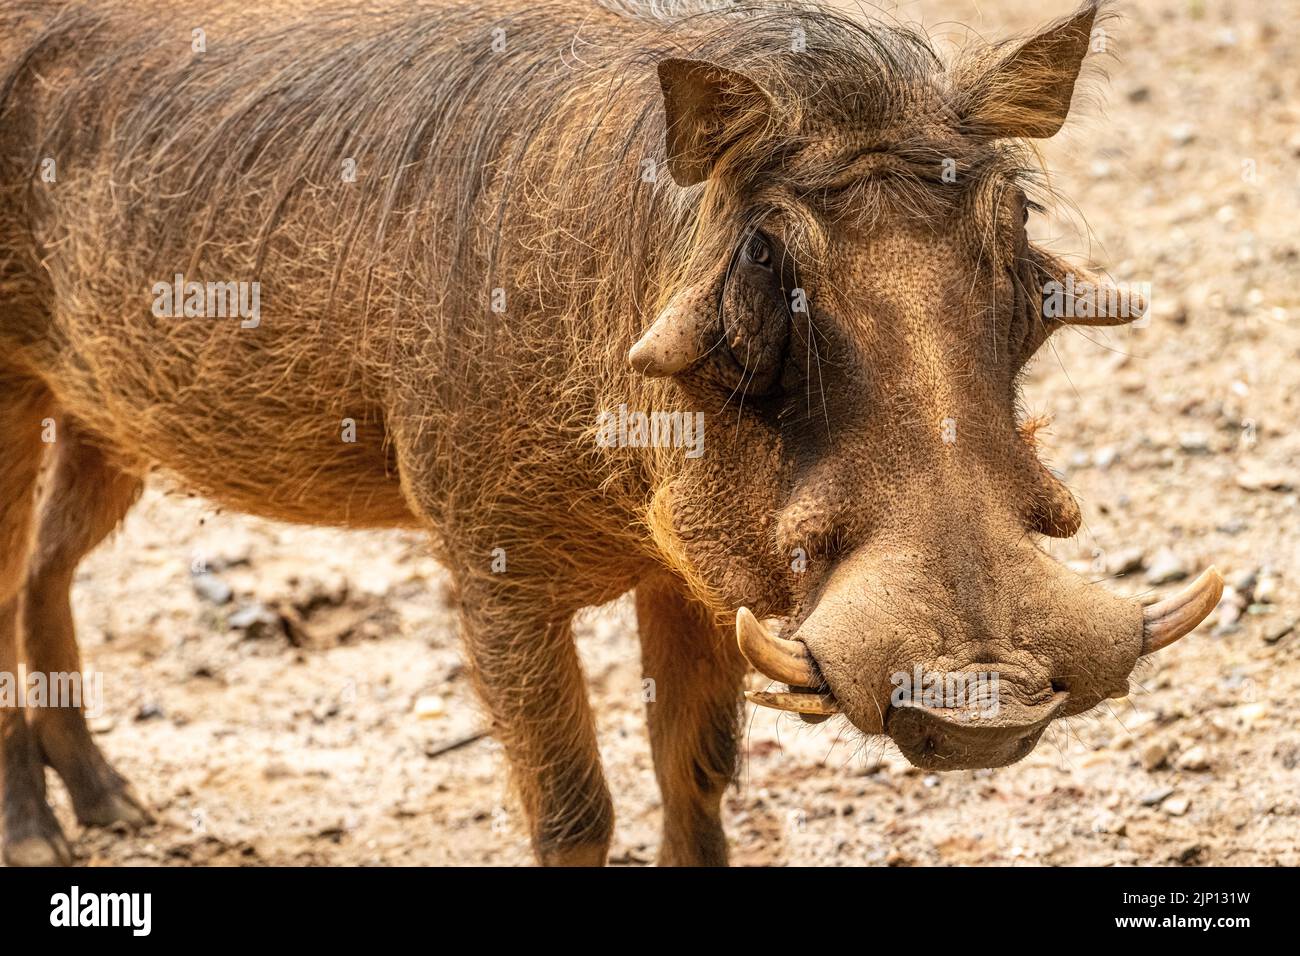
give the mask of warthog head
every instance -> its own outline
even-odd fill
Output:
[[[657,490],[650,524],[700,588],[734,613],[741,649],[757,670],[790,689],[750,695],[753,701],[816,718],[841,712],[865,734],[888,734],[918,767],[952,769],[1004,765],[1028,754],[1049,722],[1126,694],[1136,661],[1188,633],[1216,605],[1223,583],[1212,568],[1181,595],[1148,608],[1091,585],[1042,552],[1034,536],[1071,537],[1082,521],[1077,503],[1035,453],[1033,425],[1018,416],[1018,378],[1052,333],[1066,324],[1116,325],[1141,316],[1146,304],[1032,245],[1026,233],[1034,175],[1023,140],[1053,136],[1063,124],[1086,56],[1105,39],[1090,5],[1030,37],[986,48],[944,66],[923,39],[903,30],[857,25],[828,13],[770,15],[657,64],[664,100],[668,167],[677,186],[699,190],[690,244],[628,361],[639,373],[663,382],[665,401],[710,410],[707,450],[697,461],[681,461]],[[948,692],[936,698],[911,685],[916,673],[937,674]],[[965,699],[951,689],[974,675],[998,676]],[[1064,301],[1044,302],[1047,288],[1068,290]]]

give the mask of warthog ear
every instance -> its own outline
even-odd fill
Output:
[[[767,94],[745,75],[703,60],[670,58],[658,62],[658,73],[664,101],[668,168],[675,182],[682,186],[694,185],[709,178],[720,156],[747,133],[770,122],[772,104]]]
[[[1042,138],[1053,136],[1064,124],[1084,57],[1088,52],[1098,8],[1097,0],[1089,0],[1074,16],[1057,21],[1024,41],[1003,43],[959,68],[955,79],[964,126],[972,135]]]

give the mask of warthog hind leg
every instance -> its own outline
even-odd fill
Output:
[[[5,445],[0,457],[0,680],[6,680],[12,693],[0,698],[0,835],[3,839],[3,858],[9,865],[66,865],[72,862],[69,847],[46,800],[44,773],[24,710],[16,696],[19,668],[18,639],[21,593],[32,543],[38,484],[47,446],[42,440],[44,424],[52,413],[53,403],[48,391],[38,383],[0,370],[0,441]]]
[[[44,774],[35,743],[19,711],[16,718],[9,712],[0,717],[0,783],[3,787],[3,860],[9,866],[68,866],[73,862],[71,850],[47,801]],[[4,639],[4,624],[0,624],[0,640]],[[0,608],[0,617],[6,613]]]
[[[78,562],[117,526],[139,495],[141,482],[113,467],[100,449],[79,432],[74,422],[61,422],[49,488],[44,496],[24,593],[24,646],[29,670],[52,674],[73,674],[81,672],[69,592]],[[92,738],[81,706],[51,706],[29,709],[28,718],[43,759],[60,775],[69,791],[78,821],[86,825],[109,825],[120,822],[136,827],[151,821],[150,814],[124,779],[113,769]]]

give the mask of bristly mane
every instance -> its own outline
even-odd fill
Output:
[[[276,234],[287,211],[315,191],[334,190],[344,157],[357,160],[357,182],[332,202],[326,227],[337,237],[332,284],[337,287],[356,247],[366,248],[365,269],[394,265],[428,252],[428,237],[409,228],[429,208],[442,212],[440,254],[461,262],[468,242],[536,186],[525,180],[540,151],[556,175],[571,177],[582,195],[601,203],[587,213],[621,220],[620,237],[632,244],[648,232],[643,218],[666,199],[662,184],[642,184],[638,168],[642,158],[662,159],[662,123],[653,81],[654,63],[665,55],[697,56],[748,72],[769,89],[792,118],[810,114],[864,128],[905,110],[904,98],[940,66],[922,35],[858,21],[811,4],[612,4],[587,7],[560,0],[544,0],[518,12],[496,12],[492,4],[455,7],[414,3],[374,8],[343,4],[304,7],[291,24],[214,16],[202,55],[181,48],[161,56],[156,31],[115,29],[111,42],[101,41],[114,19],[140,15],[65,4],[3,74],[4,108],[26,65],[38,66],[48,52],[77,42],[78,76],[55,93],[54,108],[34,155],[61,155],[69,139],[115,138],[113,169],[102,171],[128,187],[119,226],[129,230],[144,205],[166,202],[171,233],[151,238],[161,261],[183,245],[198,265],[212,240],[230,241],[220,219],[237,215],[252,244],[257,270],[277,251]],[[585,130],[568,121],[558,141],[556,117],[577,107],[586,113]],[[504,52],[493,51],[493,29],[503,29]],[[495,271],[496,243],[488,242],[488,272]],[[490,191],[495,211],[487,219],[481,203]],[[791,52],[796,30],[804,52]]]

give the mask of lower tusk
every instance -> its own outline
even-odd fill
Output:
[[[743,655],[763,676],[795,686],[818,687],[822,682],[816,675],[812,659],[807,647],[801,642],[782,639],[771,634],[754,616],[747,608],[741,607],[736,616],[737,641]]]
[[[1225,582],[1215,566],[1211,566],[1189,586],[1172,597],[1143,609],[1143,637],[1141,654],[1145,656],[1168,646],[1194,630],[1216,607],[1222,595]]]
[[[768,692],[746,691],[745,698],[755,704],[779,710],[803,714],[824,715],[834,715],[841,712],[833,698],[818,694],[786,692]]]

